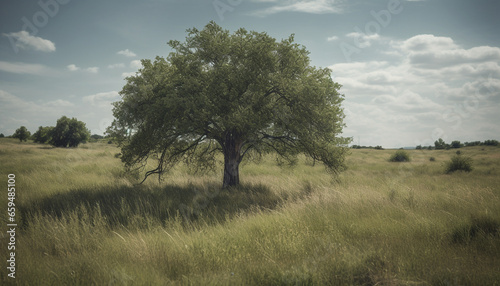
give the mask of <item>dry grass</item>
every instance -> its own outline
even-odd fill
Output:
[[[16,173],[18,215],[22,222],[18,232],[18,271],[16,281],[19,285],[75,285],[104,284],[123,285],[206,284],[229,285],[253,284],[259,285],[492,285],[500,283],[500,236],[493,228],[500,226],[500,149],[493,147],[474,147],[460,149],[475,160],[472,172],[445,174],[445,163],[454,155],[454,151],[410,150],[412,162],[392,163],[386,160],[395,150],[353,150],[348,159],[349,170],[334,178],[330,177],[320,165],[313,166],[303,158],[295,168],[278,168],[272,156],[265,157],[259,164],[248,163],[241,167],[242,187],[229,190],[220,190],[220,173],[198,176],[188,174],[181,165],[162,183],[152,180],[141,186],[135,186],[135,179],[123,173],[121,163],[113,156],[119,149],[107,144],[88,144],[76,149],[45,149],[39,145],[0,139],[0,174]],[[7,282],[6,271],[0,271],[0,281]],[[7,257],[6,248],[2,246],[0,257]],[[7,211],[1,211],[0,218],[5,221]],[[1,206],[6,206],[6,196],[0,199]]]

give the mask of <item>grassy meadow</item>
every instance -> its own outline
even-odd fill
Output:
[[[222,173],[218,170],[212,174],[194,174],[185,166],[179,166],[160,183],[155,176],[138,186],[138,176],[125,173],[121,161],[114,156],[120,151],[116,146],[103,143],[88,143],[76,148],[57,148],[2,138],[0,142],[0,172],[3,191],[0,198],[1,242],[0,257],[4,263],[0,272],[0,284],[37,285],[500,285],[500,148],[487,146],[460,148],[461,154],[473,158],[473,171],[445,174],[445,165],[457,150],[409,150],[411,162],[388,162],[395,150],[353,149],[347,159],[348,170],[334,178],[321,166],[301,157],[296,167],[279,167],[271,154],[256,162],[244,163],[240,168],[241,187],[221,190]],[[7,201],[6,186],[9,173],[16,174],[16,279],[7,278]]]

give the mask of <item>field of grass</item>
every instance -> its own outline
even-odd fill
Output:
[[[0,143],[0,180],[4,190],[0,199],[1,258],[0,284],[37,285],[383,285],[500,285],[500,147],[479,147],[460,148],[462,154],[473,158],[473,171],[445,174],[445,165],[457,150],[409,150],[411,162],[388,162],[395,150],[353,149],[347,160],[348,170],[333,179],[320,165],[301,158],[297,166],[280,168],[270,154],[258,163],[247,163],[240,167],[242,187],[220,190],[221,173],[193,175],[181,165],[161,182],[152,177],[141,186],[133,175],[124,173],[122,164],[114,155],[120,151],[113,144],[89,143],[74,149],[62,149],[1,138]],[[8,242],[7,227],[7,174],[16,174],[16,279],[7,277]]]

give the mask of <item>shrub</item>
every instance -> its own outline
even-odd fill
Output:
[[[430,160],[432,162],[436,161],[435,157],[430,157],[429,161]]]
[[[472,217],[469,223],[455,229],[452,234],[452,241],[455,243],[469,243],[473,239],[479,235],[487,236],[496,235],[500,232],[500,222],[488,216],[480,216],[478,217]]]
[[[408,153],[404,150],[398,150],[397,152],[392,155],[391,156],[389,160],[389,161],[394,162],[408,162],[410,161],[410,157]]]
[[[451,148],[461,148],[462,146],[463,145],[459,142],[461,141],[452,141],[451,146]]]
[[[435,146],[436,151],[437,150],[442,149],[446,149],[449,145],[445,143],[445,141],[441,138],[440,138],[434,142]]]
[[[472,158],[470,157],[459,155],[455,155],[455,156],[451,158],[451,159],[446,165],[446,173],[450,173],[456,171],[464,171],[468,172],[472,171]]]

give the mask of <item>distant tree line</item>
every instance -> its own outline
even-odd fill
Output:
[[[442,138],[440,138],[434,142],[434,146],[427,146],[427,147],[420,145],[416,146],[416,149],[426,149],[430,150],[434,149],[439,150],[446,149],[454,149],[463,147],[480,146],[499,146],[499,141],[497,140],[486,140],[482,142],[480,141],[467,142],[461,143],[460,141],[456,140],[453,141],[449,144],[445,142]]]
[[[448,144],[441,138],[440,138],[434,142],[434,146],[425,146],[419,145],[414,149],[420,150],[424,149],[431,150],[435,149],[436,150],[440,150],[445,149],[445,150],[465,147],[478,146],[500,146],[499,140],[492,140],[466,142],[462,143],[457,140],[455,140]],[[384,150],[383,146],[372,146],[352,145],[351,148],[354,149],[369,149]]]
[[[25,142],[29,139],[31,139],[36,143],[48,143],[56,147],[76,147],[81,143],[87,142],[91,137],[90,132],[86,127],[85,123],[74,118],[69,118],[63,115],[57,122],[55,127],[49,126],[44,127],[40,126],[32,136],[25,126],[19,127],[11,137],[14,138],[18,138],[21,142]]]
[[[372,147],[374,146],[366,146],[356,145],[352,145],[351,148],[354,149],[370,149],[383,150],[382,146],[376,145],[378,146]]]

